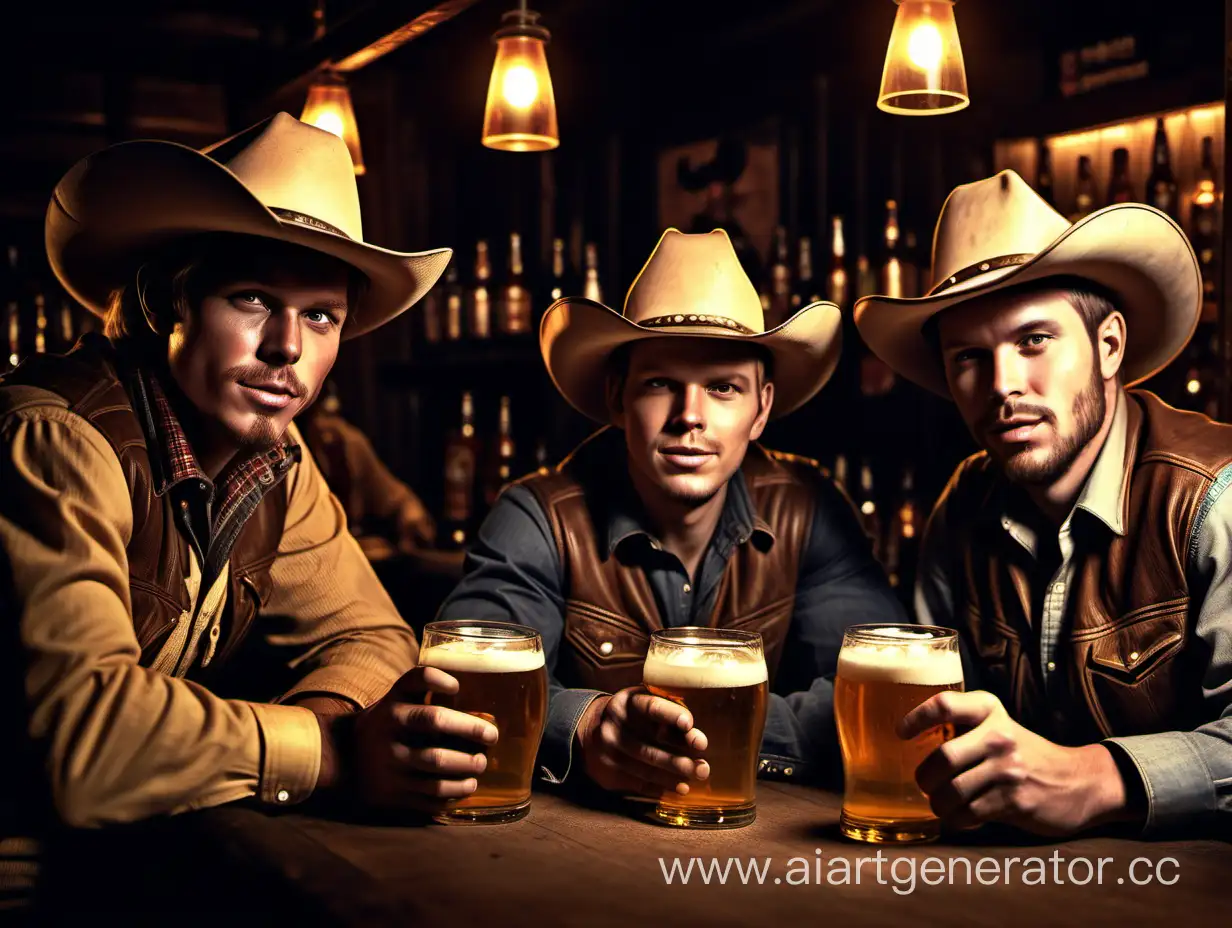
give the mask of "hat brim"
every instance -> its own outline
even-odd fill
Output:
[[[369,284],[343,330],[344,340],[372,331],[405,311],[425,295],[445,271],[453,252],[447,248],[411,253],[396,252],[298,222],[280,219],[224,165],[191,148],[174,142],[141,140],[119,144],[87,157],[72,168],[58,184],[48,208],[45,226],[46,247],[51,268],[68,292],[92,313],[103,315],[113,291],[129,282],[152,248],[184,236],[212,232],[253,235],[295,244],[336,258],[364,273]]]
[[[947,399],[950,395],[942,364],[923,334],[924,325],[934,316],[958,304],[1012,287],[1054,276],[1077,276],[1098,284],[1116,294],[1127,328],[1125,355],[1121,370],[1126,386],[1146,380],[1164,368],[1182,352],[1198,325],[1202,302],[1201,268],[1188,238],[1169,216],[1145,204],[1127,203],[1105,207],[1069,227],[1056,241],[1022,265],[991,271],[934,296],[914,298],[867,297],[857,301],[854,311],[856,327],[871,350],[898,374]]]
[[[749,335],[704,325],[659,326],[653,329],[643,328],[607,306],[584,298],[568,297],[555,301],[546,312],[540,325],[540,346],[546,369],[562,396],[577,410],[597,422],[608,423],[609,417],[605,393],[606,363],[611,354],[624,344],[653,339],[689,337],[733,341],[759,346],[773,355],[775,396],[771,418],[779,418],[801,407],[817,393],[833,375],[841,352],[841,314],[837,304],[820,301],[801,308],[783,323],[765,332]]]

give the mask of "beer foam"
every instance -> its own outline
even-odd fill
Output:
[[[837,673],[849,682],[894,682],[912,685],[939,686],[963,682],[962,660],[958,652],[937,650],[922,643],[913,642],[905,645],[898,644],[883,646],[867,643],[844,646],[839,654]],[[919,635],[884,635],[908,640]]]
[[[644,666],[643,679],[645,684],[668,688],[673,687],[704,688],[731,688],[757,685],[767,681],[767,670],[764,660],[748,651],[725,649],[720,641],[716,649],[694,648],[674,648],[665,652],[648,655]],[[704,645],[706,639],[686,639],[692,643]]]
[[[484,642],[459,641],[455,640],[433,645],[421,652],[419,662],[421,666],[431,666],[446,671],[489,673],[527,672],[537,670],[546,664],[542,650],[509,650]]]

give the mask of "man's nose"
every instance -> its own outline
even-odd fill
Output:
[[[993,352],[991,389],[995,396],[1002,402],[1015,395],[1023,395],[1026,391],[1025,385],[1026,377],[1026,361],[1014,346],[1004,346]]]
[[[281,312],[271,313],[264,330],[260,348],[262,360],[269,364],[282,365],[296,364],[302,354],[302,342],[298,314],[288,308]]]
[[[681,396],[678,420],[690,429],[697,429],[704,428],[704,410],[705,390],[701,385],[691,384],[685,386]]]

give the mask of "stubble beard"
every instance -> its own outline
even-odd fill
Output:
[[[1070,435],[1061,437],[1058,444],[1047,458],[1038,462],[1023,453],[1003,460],[1002,467],[1007,478],[1017,484],[1029,486],[1048,486],[1060,479],[1070,468],[1081,452],[1097,435],[1104,421],[1107,405],[1102,377],[1097,366],[1088,385],[1075,399],[1073,406],[1075,429]]]

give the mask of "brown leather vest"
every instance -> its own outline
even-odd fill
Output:
[[[191,550],[176,524],[170,499],[156,496],[145,436],[124,383],[128,376],[110,343],[98,336],[86,336],[66,356],[35,356],[0,380],[0,386],[27,385],[56,394],[103,435],[119,459],[131,496],[134,528],[127,549],[132,615],[143,667],[151,664],[184,611],[192,609],[185,580]],[[230,583],[217,654],[207,671],[215,679],[247,634],[256,614],[271,592],[270,568],[283,532],[287,505],[285,489],[275,488],[265,496],[239,534],[230,556]],[[199,679],[207,676],[196,668],[188,677]]]
[[[611,447],[597,440],[602,431],[585,442],[558,466],[522,479],[520,483],[532,491],[543,508],[552,527],[565,578],[565,639],[569,645],[559,655],[556,674],[563,686],[612,692],[641,682],[643,664],[652,631],[663,628],[653,590],[642,568],[623,563],[617,553],[606,554],[606,538],[596,531],[593,516],[596,504],[613,484],[605,469],[614,462],[598,460]],[[771,689],[793,612],[800,558],[812,528],[817,482],[825,478],[815,463],[750,444],[742,468],[753,506],[775,537],[772,545],[757,536],[736,545],[720,581],[707,627],[755,630],[762,635]],[[623,455],[615,466],[625,467]]]
[[[1044,698],[1032,599],[1030,557],[1000,526],[992,499],[997,474],[984,453],[966,461],[954,479],[947,506],[953,531],[947,542],[959,556],[963,577],[955,586],[955,619],[984,671],[983,682],[1021,723],[1043,734],[1079,745],[1103,738],[1191,728],[1203,721],[1203,647],[1193,636],[1197,602],[1191,604],[1187,576],[1203,500],[1220,471],[1232,461],[1232,426],[1214,423],[1203,416],[1173,409],[1147,391],[1126,391],[1127,427],[1123,537],[1089,521],[1075,528],[1075,573],[1069,596],[1069,619],[1059,641],[1058,658],[1061,692],[1050,703]]]

